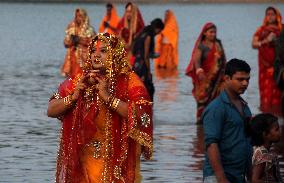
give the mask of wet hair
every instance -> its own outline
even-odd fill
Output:
[[[236,58],[234,58],[232,59],[226,63],[225,71],[225,75],[227,75],[231,77],[237,72],[243,72],[250,73],[251,69],[249,65],[250,64],[246,64],[248,63],[244,61]]]
[[[164,29],[164,25],[163,21],[159,18],[154,19],[152,22],[151,20],[151,25],[153,28],[157,28],[163,30]]]
[[[264,144],[263,134],[268,134],[271,129],[272,125],[273,124],[278,122],[278,118],[273,115],[269,113],[261,113],[252,118],[250,122],[250,132],[252,143],[252,145],[256,146],[260,146]]]
[[[107,3],[106,6],[106,8],[113,8],[113,5],[111,3]]]
[[[277,12],[275,8],[271,6],[268,7],[268,9],[267,7],[265,12],[267,15],[267,12],[271,10],[276,14],[277,14]]]
[[[125,6],[125,9],[129,8],[128,7],[133,5],[133,3],[132,2],[128,2]]]

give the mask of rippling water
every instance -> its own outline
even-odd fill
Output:
[[[46,113],[48,99],[63,79],[59,74],[59,69],[63,61],[65,50],[63,46],[64,29],[73,16],[74,9],[79,6],[85,8],[89,13],[92,24],[96,30],[104,13],[104,4],[48,4],[0,3],[0,41],[1,45],[0,50],[0,156],[0,182],[27,182],[31,183],[46,182],[52,182],[54,178],[56,156],[60,123],[55,119],[47,118]],[[184,71],[189,59],[195,41],[204,23],[208,21],[216,22],[218,29],[218,36],[223,42],[227,58],[238,57],[248,61],[253,68],[250,86],[244,97],[248,102],[254,114],[258,112],[257,59],[257,52],[251,49],[250,44],[253,33],[262,21],[264,11],[268,4],[173,4],[150,5],[140,5],[145,22],[149,23],[154,17],[163,17],[164,11],[169,8],[173,10],[177,16],[180,29],[179,53],[180,61],[178,72],[155,71],[155,78],[156,92],[154,110],[155,127],[154,136],[155,149],[153,161],[143,162],[142,167],[143,182],[176,182],[187,183],[202,182],[203,140],[202,127],[195,126],[195,103],[191,93],[192,86],[190,79],[184,76]],[[118,5],[118,13],[122,15],[124,5]],[[275,5],[284,13],[284,4]]]

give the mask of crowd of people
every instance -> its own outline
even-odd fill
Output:
[[[78,183],[115,182],[135,183],[141,182],[140,167],[140,157],[142,153],[146,159],[151,159],[153,152],[153,105],[155,88],[153,82],[150,61],[154,60],[155,69],[178,70],[178,41],[179,31],[178,24],[173,11],[166,9],[164,20],[156,17],[150,24],[145,26],[143,18],[138,6],[130,2],[125,5],[125,11],[122,19],[118,16],[114,4],[108,3],[106,7],[106,13],[102,20],[97,33],[91,25],[86,11],[79,8],[75,10],[74,20],[70,22],[65,32],[64,44],[67,50],[61,73],[67,79],[60,84],[57,92],[50,98],[47,112],[48,116],[56,118],[62,121],[62,132],[57,162],[56,181],[61,183],[70,182]],[[258,49],[260,109],[263,113],[253,116],[248,105],[240,95],[244,93],[249,85],[250,73],[251,69],[247,62],[236,58],[227,61],[221,40],[217,38],[217,26],[211,22],[206,23],[196,41],[185,74],[192,78],[193,88],[192,93],[197,103],[196,122],[203,125],[206,149],[203,173],[204,183],[226,183],[265,182],[278,183],[283,182],[279,170],[277,155],[273,150],[273,143],[279,142],[281,134],[277,116],[283,116],[284,64],[284,31],[280,12],[274,7],[267,7],[262,25],[253,36],[252,47]]]

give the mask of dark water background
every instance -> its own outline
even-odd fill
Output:
[[[0,138],[0,182],[11,182],[46,183],[54,181],[55,165],[60,124],[56,119],[51,119],[46,116],[47,103],[49,98],[63,79],[59,74],[59,69],[62,65],[65,53],[63,42],[65,28],[73,16],[74,8],[79,7],[85,8],[90,16],[91,23],[97,30],[104,13],[105,9],[103,4],[44,4],[22,3],[0,3]],[[180,29],[179,48],[179,68],[177,72],[155,71],[155,78],[156,92],[154,110],[155,127],[154,131],[155,139],[155,151],[153,161],[142,163],[143,182],[155,183],[170,182],[191,183],[202,182],[202,163],[204,154],[203,145],[203,136],[201,127],[195,125],[195,103],[191,93],[191,79],[184,76],[184,71],[189,60],[194,43],[205,22],[210,21],[214,22],[218,28],[218,36],[222,41],[228,58],[238,57],[247,61],[252,66],[251,81],[248,90],[243,96],[248,102],[254,114],[258,113],[259,100],[257,78],[257,52],[251,49],[251,41],[253,33],[263,20],[265,8],[269,5],[276,5],[284,14],[284,4],[204,4],[171,4],[139,5],[146,24],[156,17],[163,17],[165,9],[172,9],[176,14]],[[122,16],[124,5],[118,5],[118,14]]]

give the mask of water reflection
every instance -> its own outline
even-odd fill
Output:
[[[176,69],[172,69],[170,70],[162,68],[157,68],[156,66],[155,70],[154,75],[155,73],[155,85],[156,83],[159,87],[160,88],[156,89],[155,98],[156,96],[157,100],[163,102],[163,103],[168,102],[172,102],[176,101],[176,98],[178,94],[177,92],[178,86],[177,87],[178,75],[178,70]]]

